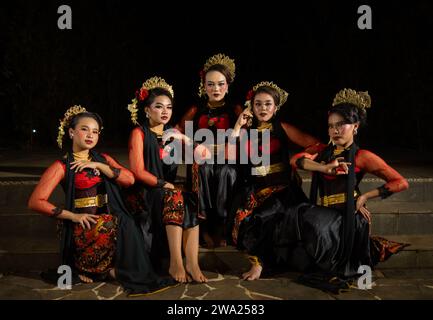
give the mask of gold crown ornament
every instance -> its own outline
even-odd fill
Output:
[[[136,93],[136,96],[132,100],[127,109],[131,112],[131,120],[134,125],[139,125],[138,118],[138,110],[137,105],[139,101],[144,101],[148,96],[150,90],[157,88],[161,88],[166,90],[170,93],[172,98],[174,98],[174,92],[172,86],[167,83],[163,78],[155,76],[148,79],[143,83],[141,87]]]
[[[256,85],[248,92],[247,96],[247,100],[244,105],[251,108],[251,100],[255,92],[261,87],[269,87],[275,89],[278,93],[280,100],[278,104],[276,106],[277,111],[279,110],[281,106],[285,104],[287,100],[289,93],[282,89],[272,82],[266,81],[262,81]]]
[[[58,128],[58,130],[57,143],[60,149],[62,148],[63,138],[63,137],[65,133],[64,128],[68,126],[72,117],[76,116],[78,114],[82,113],[87,112],[87,110],[79,105],[74,105],[67,110],[64,115],[64,118],[60,120],[60,124]]]
[[[346,103],[352,104],[356,106],[357,108],[365,110],[366,109],[371,107],[371,98],[368,93],[368,91],[362,92],[363,91],[358,91],[358,92],[352,89],[350,89],[344,88],[344,89],[338,92],[335,97],[333,101],[332,106],[335,106],[339,104]]]
[[[226,55],[221,53],[218,53],[209,58],[205,63],[203,68],[200,72],[200,76],[199,95],[201,97],[205,96],[206,92],[204,84],[205,76],[210,67],[214,66],[215,65],[221,65],[225,66],[228,70],[233,80],[235,77],[235,68],[236,70],[234,59],[232,59]]]

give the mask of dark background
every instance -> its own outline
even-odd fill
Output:
[[[419,151],[433,151],[432,95],[433,89],[433,5],[426,2],[408,2],[382,1],[378,3],[371,1],[338,3],[328,1],[299,3],[270,1],[251,2],[223,1],[192,2],[188,1],[66,1],[16,1],[12,4],[0,3],[0,146],[2,150],[13,148],[26,150],[30,148],[55,147],[58,122],[69,105],[78,104],[101,114],[105,122],[102,146],[125,147],[131,127],[127,105],[142,82],[150,76],[160,75],[173,85],[175,92],[175,122],[197,98],[199,71],[209,56],[221,52],[233,57],[236,63],[236,79],[228,94],[236,101],[243,102],[246,93],[251,86],[262,80],[274,81],[290,93],[288,101],[281,111],[281,116],[298,127],[327,141],[326,112],[338,90],[346,87],[358,90],[368,90],[372,98],[372,107],[368,115],[368,124],[361,136],[362,146],[376,148],[390,147]],[[371,5],[373,17],[373,30],[359,30],[357,8],[363,4]],[[57,9],[62,3],[72,7],[72,30],[59,30]]]

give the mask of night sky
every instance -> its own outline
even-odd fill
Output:
[[[15,1],[11,4],[0,4],[0,64],[1,148],[48,147],[55,148],[58,122],[69,105],[79,104],[100,114],[105,120],[102,146],[126,147],[131,126],[127,106],[144,80],[155,75],[161,76],[173,85],[175,93],[175,122],[191,104],[197,102],[200,69],[209,56],[221,52],[235,59],[237,69],[235,81],[229,93],[232,100],[243,103],[246,93],[252,85],[264,80],[273,81],[290,93],[288,101],[281,111],[281,117],[302,129],[327,141],[326,112],[338,90],[346,87],[370,92],[373,106],[368,115],[368,126],[361,132],[360,144],[376,149],[391,147],[433,152],[433,98],[433,18],[433,4],[389,1],[378,3],[371,1],[339,3],[317,1],[299,5],[288,1],[283,9],[280,1],[262,1],[260,5],[247,1],[241,2],[239,7],[238,1],[104,1],[66,1]],[[357,8],[363,4],[371,5],[373,30],[360,30],[357,25],[358,17]],[[57,26],[58,8],[62,3],[72,7],[72,30],[60,30]],[[37,131],[31,139],[33,128]]]

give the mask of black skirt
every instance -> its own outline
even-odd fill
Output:
[[[214,220],[223,219],[223,220],[227,217],[229,208],[233,200],[237,178],[237,172],[236,165],[228,164],[208,164],[206,163],[199,166],[199,187],[200,214],[205,218],[212,221]]]

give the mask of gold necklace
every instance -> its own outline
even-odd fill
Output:
[[[154,127],[152,127],[149,129],[157,135],[157,137],[162,137],[163,135],[164,130],[163,129],[163,124],[159,125]]]
[[[220,101],[222,102],[218,102],[214,105],[210,105],[212,104],[209,102],[207,103],[207,107],[211,109],[215,109],[221,107],[225,105],[225,101]]]
[[[81,152],[76,152],[78,153],[73,152],[73,156],[75,161],[90,161],[90,155],[87,151],[87,153]]]
[[[263,122],[265,123],[261,123],[257,128],[258,131],[262,131],[266,129],[270,129],[268,130],[272,131],[273,127],[271,122]]]

